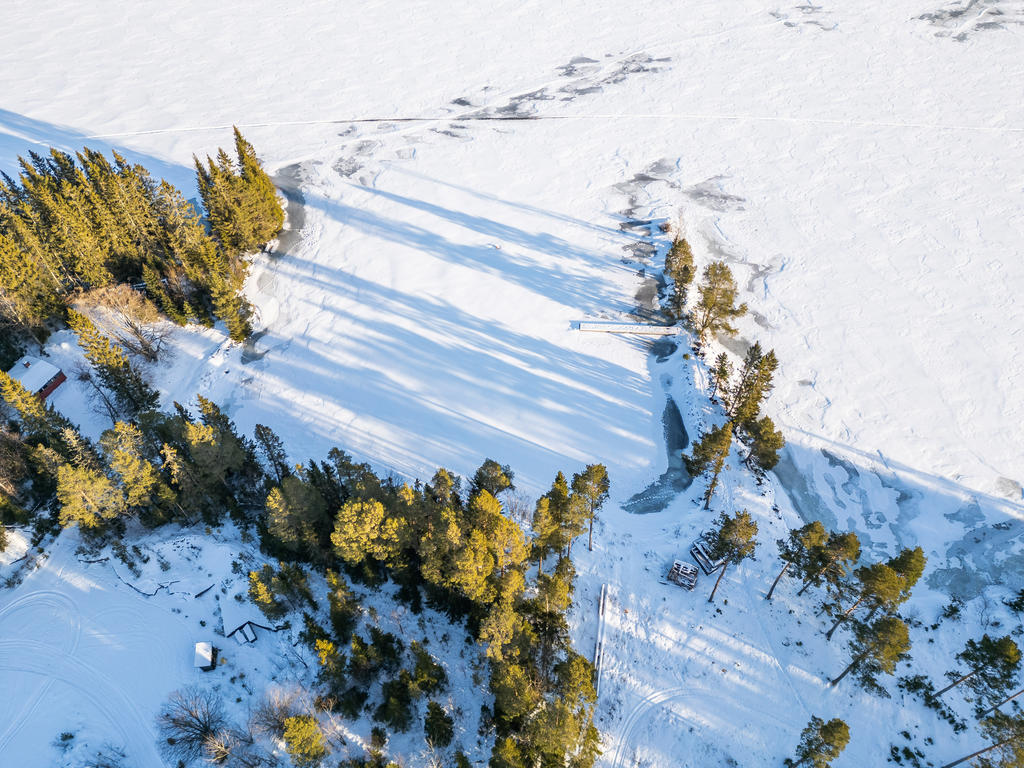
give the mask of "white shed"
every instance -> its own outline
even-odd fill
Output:
[[[197,642],[195,645],[195,651],[194,664],[195,668],[204,671],[211,671],[216,667],[217,657],[217,649],[209,642]]]

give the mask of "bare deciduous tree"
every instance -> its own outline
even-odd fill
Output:
[[[278,740],[283,738],[286,719],[296,714],[299,710],[297,693],[291,690],[275,689],[269,692],[264,699],[253,711],[250,720],[250,726],[255,732],[264,734]]]
[[[172,693],[157,718],[157,725],[165,741],[164,748],[168,756],[187,763],[205,755],[208,742],[216,742],[227,729],[227,722],[222,703],[218,696],[211,691],[190,687]]]
[[[226,768],[265,768],[277,764],[256,741],[251,731],[234,728],[227,728],[210,735],[206,739],[203,746],[203,759],[214,765],[226,766]]]
[[[149,299],[126,284],[118,284],[95,289],[77,296],[72,307],[87,316],[104,335],[114,337],[129,350],[151,361],[156,361],[171,330],[171,325],[163,319],[156,307]]]

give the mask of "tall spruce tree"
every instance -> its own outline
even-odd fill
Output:
[[[236,126],[233,130],[240,177],[243,183],[248,198],[252,200],[252,205],[255,210],[254,216],[253,239],[261,245],[272,239],[281,231],[284,221],[284,212],[272,181],[263,168],[256,155],[254,148],[242,135]]]
[[[273,542],[292,558],[320,564],[326,561],[326,543],[330,520],[324,500],[317,490],[302,477],[290,475],[283,478],[279,486],[271,490],[266,500],[266,511],[265,524],[267,533]]]
[[[5,319],[33,336],[37,340],[42,340],[46,321],[62,312],[60,298],[64,290],[40,264],[38,260],[17,241],[13,233],[6,231],[5,213],[0,203],[0,319]]]
[[[220,243],[231,253],[248,253],[259,249],[280,232],[285,216],[272,183],[260,164],[252,147],[235,127],[236,162],[232,160],[224,150],[220,149],[215,160],[208,157],[205,165],[195,158],[198,186],[206,208],[211,226]]]
[[[286,453],[283,442],[271,428],[261,424],[257,424],[254,429],[254,437],[257,448],[264,460],[264,465],[274,476],[276,482],[281,483],[284,478],[291,474],[291,469],[288,463]]]

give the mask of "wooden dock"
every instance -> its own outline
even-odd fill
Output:
[[[660,336],[675,335],[681,331],[680,326],[668,326],[639,323],[606,322],[590,321],[581,321],[578,325],[578,331],[613,333],[628,334],[655,335]]]

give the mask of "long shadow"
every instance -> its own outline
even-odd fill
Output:
[[[600,384],[620,387],[624,385],[635,391],[647,391],[649,384],[633,371],[620,365],[577,353],[555,345],[540,337],[528,335],[468,313],[440,298],[408,293],[385,287],[354,274],[346,274],[344,280],[331,280],[321,273],[313,275],[315,264],[296,256],[291,262],[297,266],[310,265],[300,273],[290,273],[288,277],[335,295],[393,310],[395,315],[411,319],[425,330],[418,337],[427,338],[427,331],[437,332],[456,340],[468,339],[479,353],[492,357],[517,357],[525,370],[563,376],[567,372],[585,371],[591,376],[597,375]],[[323,307],[322,311],[330,311],[343,315],[347,323],[366,323],[363,319],[331,307]],[[570,381],[565,386],[582,389],[579,383]],[[378,332],[381,326],[375,319],[373,329]]]
[[[377,238],[415,248],[452,262],[505,277],[528,289],[569,306],[599,303],[610,303],[622,298],[589,276],[553,268],[528,257],[512,255],[508,249],[458,243],[422,227],[390,218],[315,194],[307,195],[307,205],[318,208],[338,221]],[[609,260],[547,233],[535,234],[488,219],[454,211],[430,203],[360,186],[365,191],[433,214],[471,230],[552,256],[574,258],[583,268],[608,269]]]
[[[529,214],[539,216],[586,230],[596,232],[624,242],[636,240],[621,229],[605,226],[546,209],[524,203],[511,201],[479,190],[467,187],[422,174],[403,166],[394,165],[389,167],[389,172],[402,174],[471,195],[479,199],[497,203]]]
[[[154,177],[163,179],[182,190],[188,196],[195,194],[196,186],[193,169],[131,148],[110,143],[101,139],[86,138],[88,132],[67,126],[63,126],[29,117],[0,107],[0,169],[13,176],[19,171],[18,157],[27,155],[30,150],[44,155],[53,147],[73,154],[86,146],[109,155],[111,150],[116,150],[132,162],[144,165]]]
[[[649,414],[636,402],[645,402],[648,381],[621,366],[564,348],[469,314],[439,298],[401,292],[352,275],[338,281],[313,274],[314,264],[295,258],[295,272],[287,277],[309,287],[296,292],[312,305],[300,315],[344,332],[301,336],[279,354],[270,353],[265,375],[271,378],[279,366],[287,366],[288,381],[302,380],[303,395],[321,404],[319,412],[302,414],[330,444],[338,443],[338,429],[365,446],[373,445],[374,461],[397,459],[397,469],[407,476],[425,472],[423,457],[451,457],[456,471],[469,471],[484,458],[477,452],[513,450],[529,463],[521,468],[522,475],[545,479],[568,461],[602,460],[582,453],[616,445],[615,464],[648,462],[652,445],[635,427]],[[361,418],[350,424],[341,413],[372,414],[377,424]],[[367,305],[385,310],[369,319],[359,311]],[[391,434],[408,435],[409,445],[396,445]],[[336,412],[329,404],[340,403]]]

